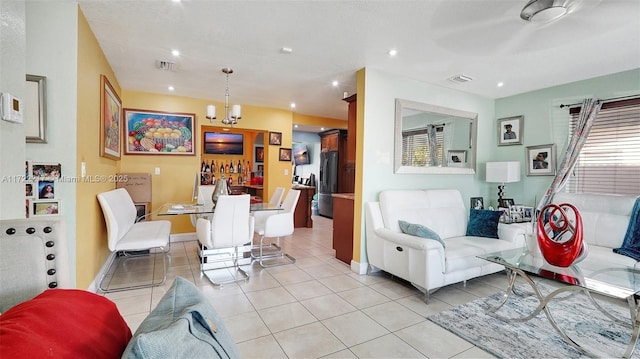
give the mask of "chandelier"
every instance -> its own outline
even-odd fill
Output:
[[[223,68],[222,72],[226,74],[226,80],[225,103],[225,117],[221,121],[222,124],[232,126],[236,124],[241,117],[241,105],[233,105],[230,113],[229,110],[229,74],[233,73],[233,69],[229,68]],[[216,119],[216,109],[215,105],[208,105],[206,118],[211,122]]]

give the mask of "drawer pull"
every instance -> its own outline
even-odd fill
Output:
[[[403,250],[403,248],[399,246],[397,246],[396,249],[397,251],[402,252]]]

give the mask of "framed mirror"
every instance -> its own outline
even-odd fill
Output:
[[[396,106],[394,140],[394,173],[425,174],[475,174],[476,166],[476,155],[477,113],[470,112],[400,99],[396,99]]]

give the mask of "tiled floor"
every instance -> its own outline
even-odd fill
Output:
[[[445,287],[432,294],[429,304],[424,303],[422,294],[410,285],[383,274],[369,276],[352,273],[347,265],[335,259],[332,247],[332,220],[314,216],[314,229],[296,228],[294,235],[281,240],[282,247],[297,259],[295,264],[263,269],[256,263],[244,267],[251,274],[248,282],[214,287],[206,279],[200,277],[197,242],[179,242],[171,244],[171,259],[167,281],[164,286],[107,294],[117,305],[133,332],[167,290],[176,276],[184,277],[198,286],[224,320],[225,325],[238,345],[242,358],[491,358],[489,354],[427,320],[428,316],[438,312],[499,291],[506,286],[506,275],[500,273],[472,280],[465,286],[458,284]]]

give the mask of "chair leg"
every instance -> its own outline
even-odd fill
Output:
[[[114,252],[108,265],[99,283],[98,289],[104,293],[116,292],[159,286],[165,284],[167,273],[167,261],[168,249],[164,247],[157,247],[148,250],[140,251],[120,251]],[[117,268],[120,261],[125,262],[133,259],[153,256],[153,263],[150,282],[146,283],[120,286],[114,286],[112,282],[114,276],[117,272]],[[158,255],[162,255],[162,276],[160,280],[156,280],[156,260]]]
[[[239,260],[239,247],[235,246],[231,255],[223,249],[208,250],[203,248],[201,251],[201,276],[204,276],[215,286],[243,281],[248,281],[249,275],[240,267]],[[232,275],[232,279],[229,280],[217,281],[210,276],[215,270],[232,268],[236,271]],[[225,262],[230,259],[232,260],[232,266],[216,266],[216,263]],[[214,260],[215,256],[219,257]]]
[[[264,252],[264,241],[265,237],[263,234],[260,239],[259,250],[259,255],[257,258],[261,267],[265,268],[295,263],[296,259],[290,255],[284,252],[279,245],[279,236],[277,239],[277,243],[276,247],[280,249],[275,252],[266,254],[266,256]],[[280,261],[276,259],[281,258]],[[269,260],[269,263],[265,262]]]

